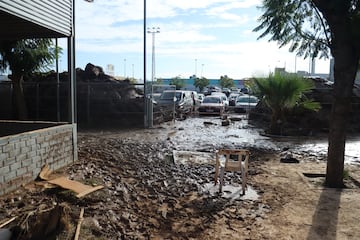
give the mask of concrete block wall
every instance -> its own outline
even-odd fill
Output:
[[[28,183],[37,177],[42,167],[47,163],[52,170],[55,170],[65,166],[77,160],[76,145],[76,134],[74,134],[76,124],[66,124],[62,125],[36,130],[8,136],[0,137],[0,196],[14,190],[24,184]]]

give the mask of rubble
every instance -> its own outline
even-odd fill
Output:
[[[43,205],[49,208],[66,203],[69,207],[69,228],[68,235],[73,236],[78,219],[80,207],[85,208],[84,219],[81,230],[81,234],[93,236],[100,236],[106,239],[146,239],[160,236],[171,239],[196,238],[218,218],[242,219],[245,225],[256,220],[245,213],[241,216],[229,212],[232,208],[253,209],[258,205],[258,201],[245,201],[239,200],[230,202],[225,198],[208,194],[204,190],[205,184],[213,184],[214,168],[213,163],[197,164],[175,164],[172,157],[172,146],[171,141],[140,142],[129,139],[121,139],[114,137],[85,134],[81,134],[79,138],[79,160],[62,171],[72,179],[91,185],[102,185],[106,187],[79,199],[70,191],[55,189],[44,189],[34,185],[25,186],[26,191],[20,190],[0,199],[1,206],[5,206],[0,212],[0,219],[15,216],[24,216],[28,211],[32,211],[39,205]],[[228,183],[240,184],[240,177],[229,177],[225,178]],[[265,213],[260,209],[254,211],[261,217]],[[14,221],[12,225],[19,224],[19,221]],[[68,239],[66,235],[58,239]]]

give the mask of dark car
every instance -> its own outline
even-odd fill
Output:
[[[221,89],[219,87],[215,86],[208,86],[206,90],[203,92],[205,96],[210,95],[211,95],[212,92],[221,92]]]
[[[231,92],[232,91],[228,88],[224,88],[222,89],[222,93],[224,93],[228,98],[230,96]]]

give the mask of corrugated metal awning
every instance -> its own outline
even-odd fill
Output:
[[[36,38],[46,38],[69,37],[72,33],[72,23],[73,19],[72,12],[72,0],[50,0],[46,1],[38,0],[14,0],[10,1],[6,0],[0,0],[0,39],[13,39]]]

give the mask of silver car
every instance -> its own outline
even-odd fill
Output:
[[[240,95],[242,96],[238,96],[235,102],[235,104],[234,111],[238,113],[244,113],[249,112],[251,109],[255,108],[259,101],[257,97],[256,96],[248,95]]]
[[[212,96],[214,95],[208,95],[210,96],[206,96],[203,101],[200,105],[198,109],[199,116],[200,115],[205,115],[203,114],[212,115],[221,115],[223,114],[225,110],[225,106],[223,100],[222,102],[221,96],[216,96],[218,95]]]

